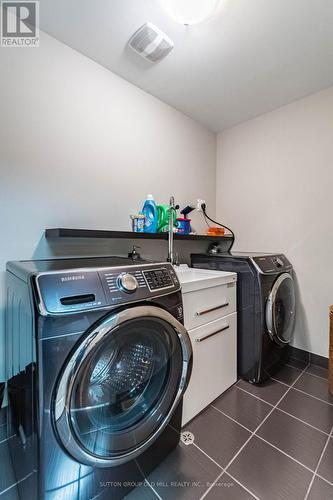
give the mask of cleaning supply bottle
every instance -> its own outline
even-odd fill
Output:
[[[157,209],[153,196],[154,195],[148,194],[142,210],[142,213],[145,217],[145,232],[148,233],[156,233],[157,231],[157,224],[158,220]]]

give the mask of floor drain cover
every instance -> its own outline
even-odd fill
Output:
[[[193,433],[186,431],[181,433],[181,441],[186,445],[190,445],[194,443],[194,438],[195,440]]]

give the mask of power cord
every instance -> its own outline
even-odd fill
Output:
[[[207,219],[213,223],[225,229],[230,232],[232,237],[232,241],[228,251],[230,253],[235,241],[235,235],[231,228],[230,228],[227,226],[216,221],[209,217],[206,211],[206,204],[204,203],[200,205],[202,206],[201,207],[205,220],[208,226],[209,225]]]

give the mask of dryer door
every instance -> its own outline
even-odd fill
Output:
[[[188,382],[192,354],[190,340],[184,327],[171,315],[158,307],[144,306],[129,309],[108,317],[83,339],[74,352],[66,365],[59,381],[54,400],[54,416],[56,430],[63,445],[69,453],[81,463],[104,467],[115,466],[132,460],[150,446],[167,425],[182,396]]]
[[[278,277],[273,286],[266,305],[266,322],[267,328],[273,340],[282,345],[290,343],[293,333],[295,318],[295,295],[294,282],[291,275],[287,273],[283,273]]]

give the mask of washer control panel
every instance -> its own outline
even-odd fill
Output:
[[[158,264],[156,265],[134,266],[124,269],[115,268],[104,271],[98,271],[106,297],[107,303],[111,304],[128,302],[134,300],[143,300],[161,294],[167,293],[174,290],[178,290],[180,286],[178,279],[171,265],[167,264],[163,265]]]
[[[164,289],[165,288],[173,287],[173,281],[171,277],[170,272],[165,268],[159,268],[161,269],[156,269],[143,272],[146,281],[151,291]]]
[[[59,272],[61,271],[42,273],[36,276],[36,286],[39,302],[39,308],[42,315],[72,313],[140,301],[175,291],[180,290],[180,285],[176,274],[173,268],[168,262],[164,264],[150,264],[113,267],[115,268],[94,269],[90,268]]]

